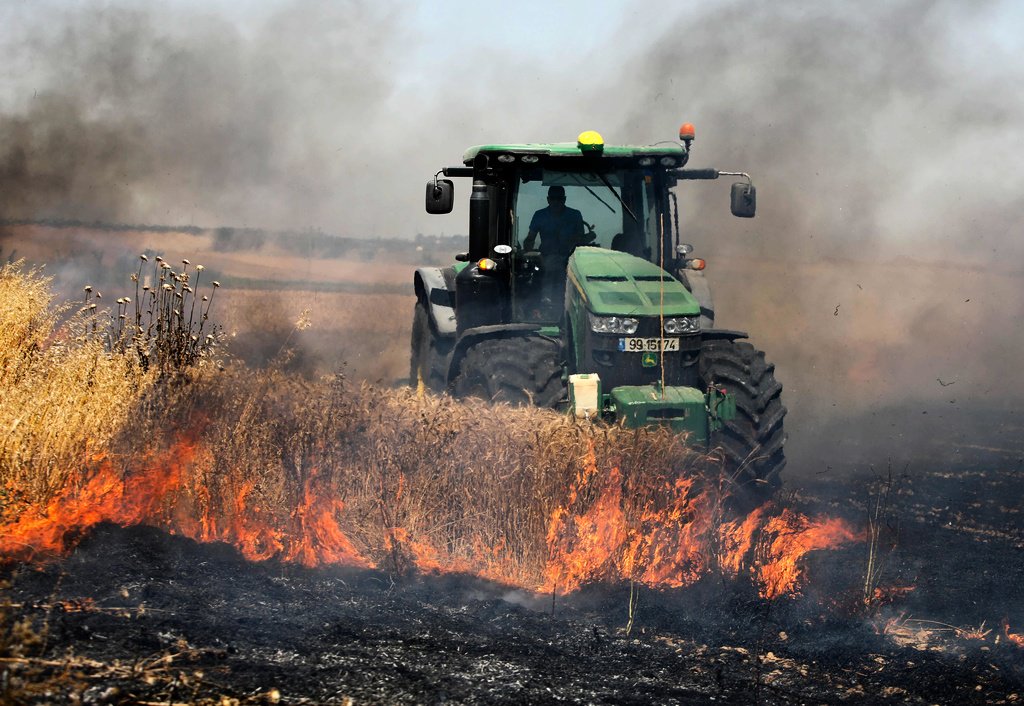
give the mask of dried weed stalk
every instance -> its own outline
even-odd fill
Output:
[[[879,589],[887,558],[897,546],[900,526],[900,519],[895,507],[895,501],[900,491],[900,480],[894,477],[891,461],[885,475],[876,477],[869,489],[867,537],[867,552],[862,596],[865,608],[872,608],[880,594]],[[907,476],[905,468],[901,478]]]

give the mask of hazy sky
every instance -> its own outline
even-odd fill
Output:
[[[888,3],[718,2],[377,2],[313,0],[118,2],[0,0],[0,171],[6,196],[0,215],[23,217],[77,217],[157,223],[315,228],[346,235],[382,236],[465,231],[465,209],[447,218],[429,218],[422,212],[422,185],[439,167],[457,162],[466,146],[483,142],[572,141],[581,130],[598,129],[609,142],[648,143],[671,138],[684,119],[698,125],[694,165],[745,170],[755,175],[764,219],[727,226],[747,242],[752,229],[836,233],[835,245],[883,241],[952,243],[977,230],[978,218],[994,218],[986,246],[995,252],[1020,223],[1016,149],[1024,135],[1024,100],[1016,90],[1022,77],[1024,3],[909,0]],[[724,226],[723,205],[699,219],[713,230]],[[726,193],[693,189],[694,208]]]

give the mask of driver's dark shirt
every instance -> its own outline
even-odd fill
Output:
[[[581,211],[565,206],[562,213],[556,215],[550,206],[536,211],[530,223],[529,232],[538,232],[541,239],[539,250],[542,254],[568,256],[578,243],[577,238],[585,231]]]

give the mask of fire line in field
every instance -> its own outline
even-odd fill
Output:
[[[548,530],[549,561],[545,569],[546,587],[569,592],[590,581],[606,579],[635,581],[651,587],[686,587],[714,570],[735,578],[747,569],[766,599],[798,592],[803,577],[800,561],[809,551],[835,548],[859,538],[844,521],[832,518],[812,519],[786,508],[773,517],[773,505],[768,502],[741,518],[727,520],[721,489],[713,486],[698,489],[694,478],[678,478],[654,498],[637,507],[623,496],[621,472],[615,467],[606,475],[599,474],[592,451],[585,460],[567,504],[554,510]],[[572,511],[585,486],[597,484],[596,500],[584,511]]]
[[[216,509],[210,501],[210,454],[203,444],[182,434],[167,452],[132,469],[120,470],[110,458],[99,459],[39,511],[27,510],[0,530],[0,550],[6,556],[32,559],[65,551],[68,533],[106,521],[123,525],[148,524],[203,542],[219,541],[234,545],[248,560],[276,559],[309,567],[338,564],[370,568],[384,565],[390,557],[403,557],[406,564],[427,572],[463,572],[537,591],[571,592],[592,581],[632,581],[652,587],[676,588],[689,586],[713,571],[732,578],[749,575],[765,599],[798,593],[804,578],[801,560],[808,552],[835,548],[859,539],[857,533],[842,520],[812,517],[768,503],[741,517],[727,518],[721,487],[699,484],[692,478],[677,478],[647,492],[641,502],[627,487],[619,467],[600,471],[592,447],[583,459],[565,500],[550,513],[546,534],[547,559],[543,566],[524,566],[502,545],[490,546],[479,538],[466,538],[472,549],[459,555],[431,540],[424,517],[412,528],[383,515],[378,538],[364,536],[355,542],[346,530],[346,504],[315,467],[308,472],[294,507],[284,517],[266,512],[257,499],[253,482],[241,474],[230,503]],[[410,492],[400,478],[395,496]]]

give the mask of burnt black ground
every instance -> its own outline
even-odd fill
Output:
[[[465,576],[393,577],[384,572],[247,562],[230,546],[200,544],[150,528],[101,525],[85,534],[67,558],[44,567],[4,566],[9,605],[4,611],[4,701],[18,703],[217,703],[223,695],[252,703],[299,703],[607,703],[1024,703],[1024,651],[999,636],[1004,618],[1015,632],[1024,632],[1024,529],[1020,513],[1024,474],[1011,456],[997,456],[943,467],[939,460],[897,466],[885,541],[896,546],[886,551],[882,586],[915,586],[914,591],[866,611],[860,605],[865,557],[864,545],[811,555],[804,595],[766,603],[744,583],[710,579],[685,591],[640,590],[632,634],[625,635],[629,586],[595,586],[569,597],[538,597]],[[887,473],[878,467],[860,472],[813,474],[790,482],[781,500],[799,509],[829,512],[862,526],[867,518],[872,480]],[[45,641],[19,649],[11,625],[26,616]],[[938,624],[979,629],[984,620],[985,640],[970,640]],[[879,632],[889,618],[904,626],[904,644]],[[928,630],[913,640],[914,628]]]

